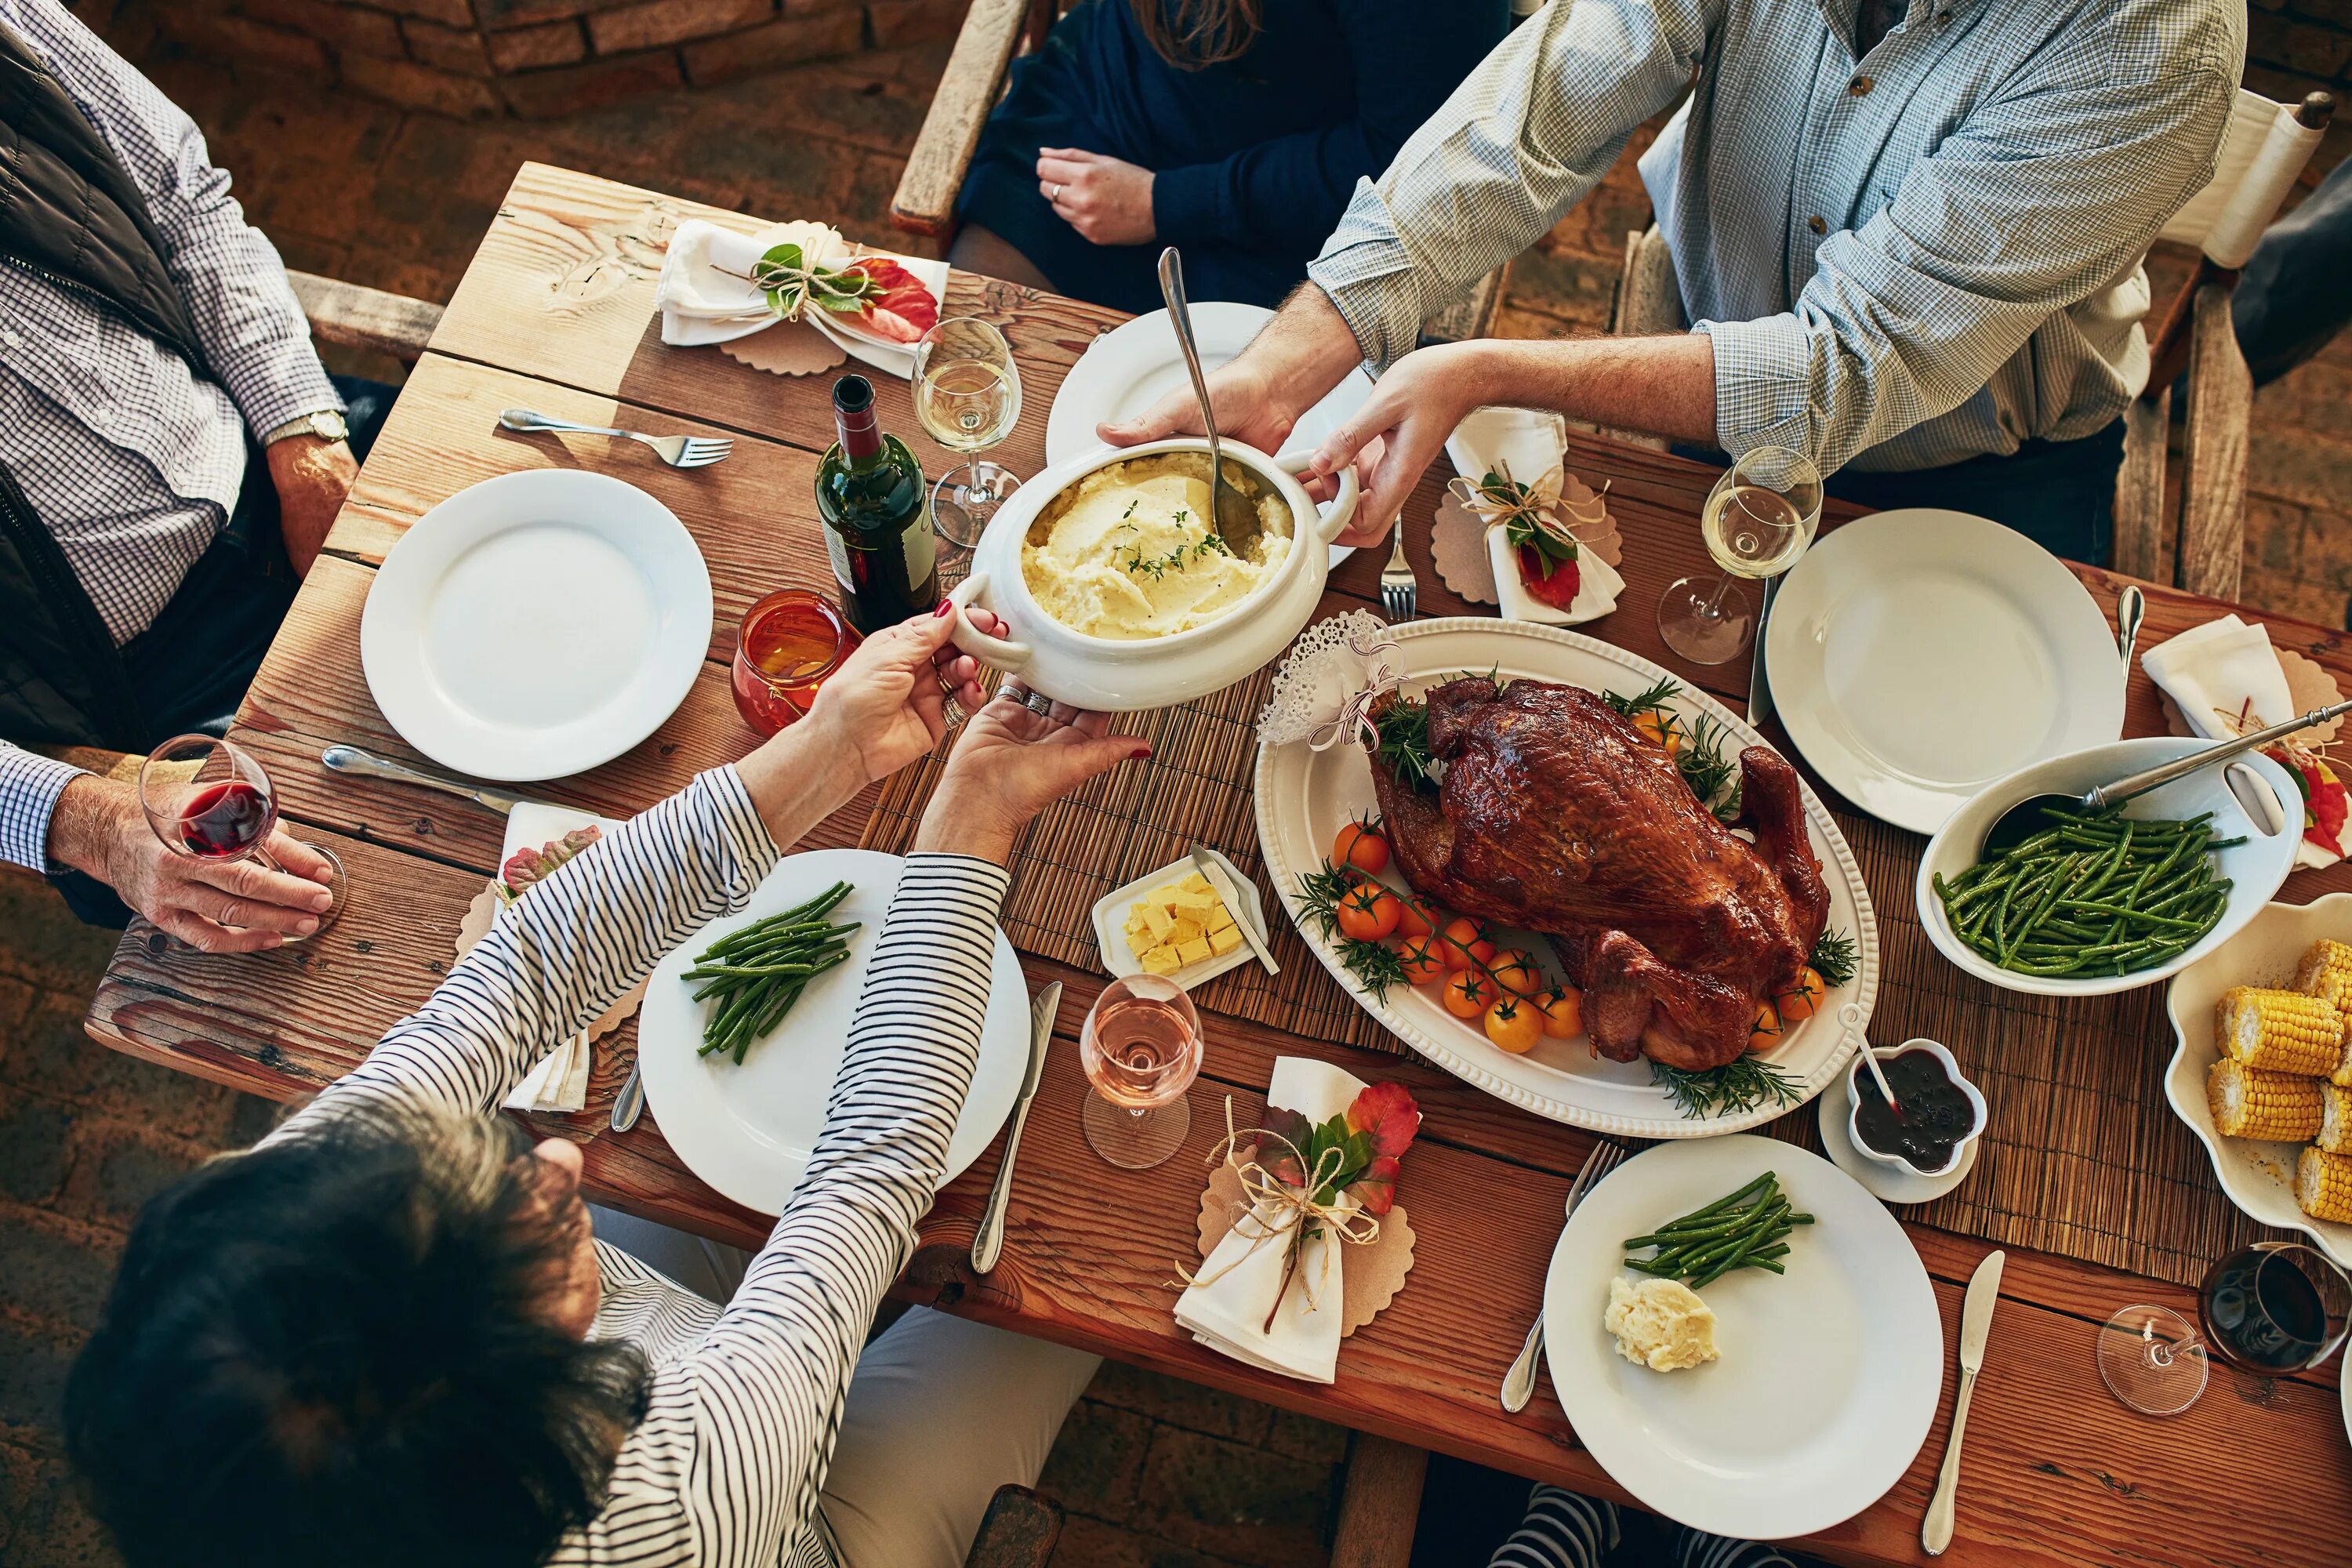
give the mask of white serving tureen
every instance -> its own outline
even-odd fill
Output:
[[[1176,705],[1222,689],[1268,664],[1291,642],[1319,604],[1327,578],[1329,543],[1346,529],[1356,510],[1360,485],[1351,467],[1342,473],[1335,500],[1319,510],[1293,473],[1306,466],[1307,455],[1279,460],[1227,437],[1222,444],[1226,459],[1250,468],[1291,510],[1293,544],[1273,572],[1245,598],[1206,625],[1160,637],[1129,641],[1083,634],[1053,618],[1034,601],[1024,581],[1021,552],[1032,523],[1049,502],[1083,478],[1110,464],[1160,453],[1208,451],[1202,437],[1177,437],[1124,448],[1100,447],[1048,468],[1024,485],[992,518],[974,552],[971,574],[949,596],[959,608],[954,640],[960,648],[1055,700],[1102,711],[1134,711]],[[1007,621],[1017,641],[992,637],[976,627],[961,608],[974,602]]]

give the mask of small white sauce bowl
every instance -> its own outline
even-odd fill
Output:
[[[1965,1077],[1951,1052],[1942,1044],[1924,1037],[1911,1039],[1897,1047],[1864,1047],[1883,1065],[1897,1056],[1915,1050],[1926,1051],[1940,1061],[1948,1078],[1959,1088],[1974,1110],[1973,1130],[1956,1142],[1946,1164],[1925,1171],[1899,1153],[1882,1152],[1864,1141],[1859,1124],[1862,1083],[1870,1078],[1869,1068],[1859,1050],[1847,1068],[1848,1132],[1853,1148],[1864,1157],[1911,1174],[1930,1178],[1940,1177],[1957,1169],[1986,1128],[1989,1118],[1988,1104],[1979,1089]]]

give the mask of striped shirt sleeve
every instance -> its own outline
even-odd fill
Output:
[[[331,1085],[280,1130],[280,1134],[370,1100],[477,1114],[493,1110],[554,1043],[585,1027],[647,974],[665,954],[710,921],[743,906],[779,855],[734,769],[724,767],[701,774],[686,789],[623,826],[501,911],[489,932],[467,953],[419,1010],[390,1029],[362,1065]]]
[[[0,860],[43,875],[53,868],[47,852],[48,831],[58,800],[68,784],[85,770],[0,742]]]
[[[1003,867],[965,857],[919,854],[908,860],[872,955],[824,1128],[803,1180],[731,1301],[693,1352],[658,1373],[648,1415],[614,1467],[606,1510],[556,1556],[559,1563],[694,1564],[713,1568],[809,1561],[818,1499],[837,1435],[848,1384],[878,1301],[911,1256],[916,1226],[941,1180],[948,1145],[974,1070],[990,991],[997,912],[1008,879]]]

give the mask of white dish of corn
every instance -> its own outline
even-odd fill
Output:
[[[2352,893],[2334,893],[2307,905],[2270,903],[2237,933],[2172,979],[2166,1002],[2178,1044],[2165,1080],[2169,1104],[2206,1147],[2224,1193],[2239,1209],[2260,1223],[2308,1234],[2336,1262],[2352,1268]]]
[[[1254,959],[1236,921],[1263,921],[1257,889],[1228,858],[1212,849],[1208,852],[1245,907],[1232,910],[1189,858],[1140,878],[1106,895],[1094,907],[1092,916],[1105,968],[1114,978],[1146,973],[1160,974],[1185,990]]]

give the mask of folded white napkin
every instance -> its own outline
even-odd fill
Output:
[[[1471,411],[1448,438],[1445,449],[1458,474],[1475,482],[1506,463],[1514,478],[1526,484],[1561,462],[1565,446],[1566,422],[1559,413],[1491,405]]]
[[[946,262],[846,247],[828,226],[804,221],[775,225],[749,236],[698,218],[682,221],[671,237],[655,299],[662,314],[662,342],[676,346],[698,346],[733,341],[778,323],[749,274],[761,257],[780,243],[798,243],[817,260],[848,261],[859,254],[886,255],[906,268],[943,302],[949,270]],[[808,309],[801,318],[865,363],[903,379],[913,375],[914,348],[855,330],[828,310]]]
[[[1286,1234],[1264,1240],[1263,1206],[1242,1219],[1204,1260],[1200,1277],[1210,1283],[1188,1287],[1175,1306],[1175,1321],[1209,1348],[1266,1371],[1326,1384],[1334,1382],[1344,1313],[1341,1255],[1345,1245],[1327,1233],[1304,1243],[1296,1274],[1283,1289]],[[1351,1074],[1318,1059],[1281,1057],[1275,1062],[1266,1101],[1319,1123],[1346,1111],[1367,1085]],[[1278,1288],[1285,1291],[1270,1331],[1265,1327]]]
[[[2244,728],[2258,728],[2293,717],[2293,703],[2285,677],[2265,629],[2231,614],[2190,629],[2149,648],[2140,658],[2147,674],[2175,701],[2194,734],[2209,738],[2232,738],[2242,731],[2238,720],[2246,718]]]
[[[1527,590],[1504,524],[1490,525],[1485,535],[1489,562],[1494,574],[1500,615],[1505,619],[1567,626],[1595,619],[1612,612],[1624,587],[1623,577],[1591,548],[1579,549],[1579,590],[1571,606],[1565,611],[1533,596]]]

